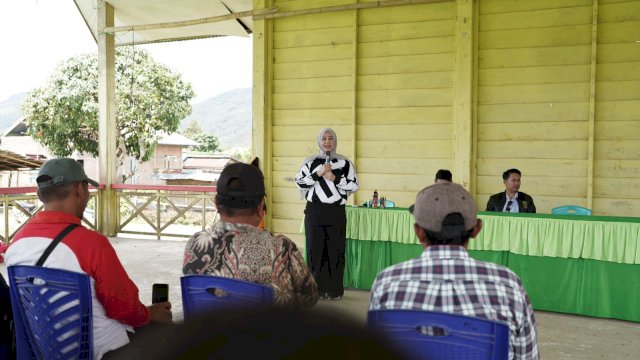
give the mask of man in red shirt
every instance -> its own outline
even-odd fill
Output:
[[[44,210],[37,213],[16,235],[6,253],[7,266],[20,265],[34,265],[54,238],[72,223],[78,225],[56,246],[43,264],[44,267],[63,269],[87,274],[91,278],[93,321],[93,337],[94,357],[99,360],[106,353],[121,347],[129,343],[128,331],[133,333],[133,328],[144,326],[154,321],[171,323],[172,319],[171,306],[169,302],[159,303],[147,307],[140,302],[137,287],[128,276],[108,239],[99,233],[81,226],[81,219],[90,197],[88,188],[89,184],[98,187],[98,183],[87,177],[81,164],[71,158],[56,158],[48,161],[42,166],[36,179],[38,186],[38,196],[44,204]]]

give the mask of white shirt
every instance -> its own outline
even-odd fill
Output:
[[[518,193],[515,194],[513,198],[509,198],[509,196],[507,192],[505,192],[507,200],[502,210],[502,212],[520,213],[519,212],[519,206],[517,201],[518,195]],[[509,210],[506,209],[509,208]]]

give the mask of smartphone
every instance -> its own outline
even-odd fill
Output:
[[[153,304],[163,302],[167,302],[168,300],[168,284],[163,284],[155,283],[152,287],[152,302]]]

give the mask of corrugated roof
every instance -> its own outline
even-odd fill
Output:
[[[213,155],[211,156],[199,156],[195,157],[191,156],[187,157],[183,162],[183,169],[200,169],[217,170],[221,172],[227,164],[239,162],[238,160],[228,155]]]
[[[199,143],[188,138],[178,133],[174,133],[169,135],[165,135],[158,143],[160,145],[164,145],[185,146],[195,146],[199,145]]]
[[[22,155],[18,154],[8,151],[4,150],[0,150],[0,171],[14,170],[25,169],[36,169],[41,167],[44,161],[31,159]]]

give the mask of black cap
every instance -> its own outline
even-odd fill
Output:
[[[217,195],[225,197],[226,201],[230,206],[240,208],[246,208],[258,205],[250,200],[259,199],[265,196],[264,178],[261,171],[257,167],[243,163],[234,163],[225,167],[220,176],[217,182]],[[239,184],[234,185],[233,189],[229,189],[229,185],[234,178],[238,180]]]

